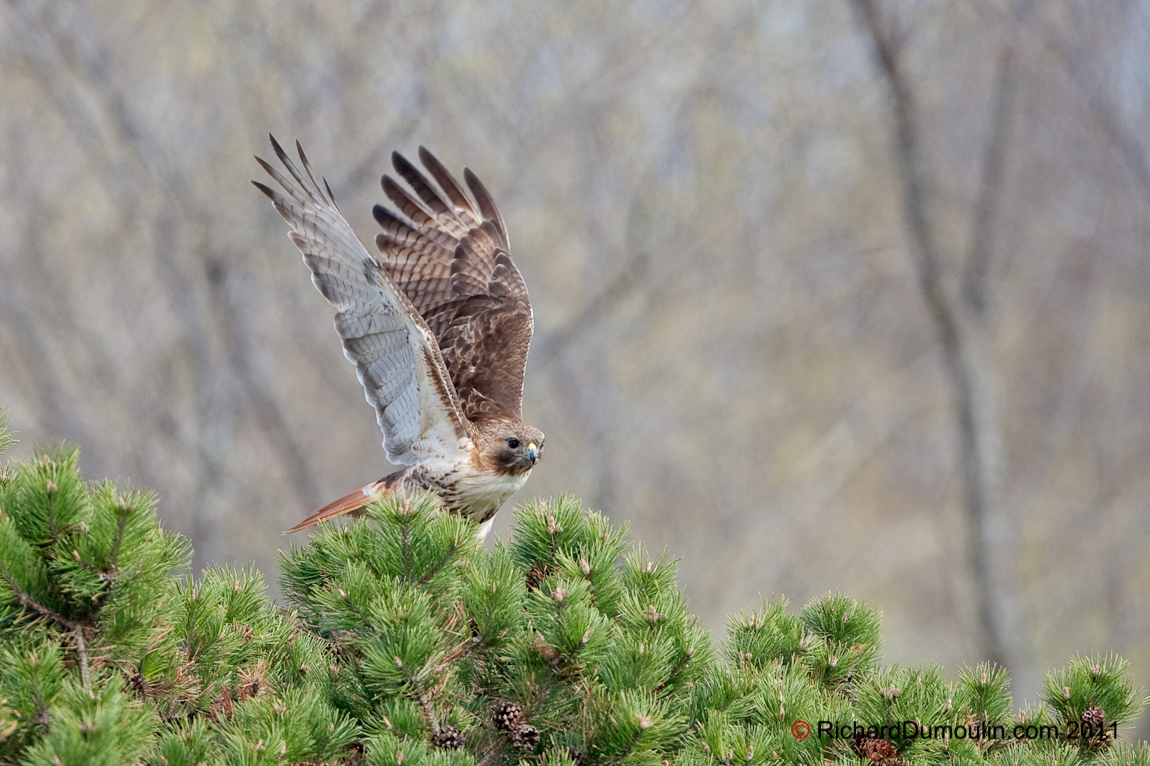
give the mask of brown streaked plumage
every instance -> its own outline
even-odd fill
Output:
[[[494,513],[524,482],[543,451],[544,434],[520,420],[523,376],[533,323],[526,285],[510,257],[505,224],[485,187],[468,169],[463,172],[469,194],[432,154],[421,146],[418,157],[438,187],[400,154],[392,154],[393,167],[412,191],[385,174],[382,189],[401,214],[378,205],[372,211],[383,230],[376,237],[380,258],[371,256],[339,212],[328,184],[316,177],[297,142],[301,171],[272,137],[272,147],[291,178],[256,157],[280,189],[253,181],[290,225],[289,236],[302,253],[317,288],[336,309],[335,325],[385,436],[384,447],[389,461],[407,467],[338,499],[288,531],[294,532],[346,513],[355,513],[377,498],[433,490],[444,508],[480,522],[484,534]]]

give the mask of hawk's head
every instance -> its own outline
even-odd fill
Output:
[[[480,442],[480,450],[486,462],[500,472],[510,474],[522,474],[528,472],[540,459],[544,446],[544,434],[532,426],[516,422],[485,422]]]

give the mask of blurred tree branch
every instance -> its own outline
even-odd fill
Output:
[[[978,317],[984,318],[988,307],[988,283],[996,216],[1001,206],[1001,196],[1018,70],[1016,63],[1018,41],[1009,35],[1000,48],[993,87],[991,119],[981,166],[980,192],[975,205],[966,259],[962,298]]]
[[[651,270],[651,223],[660,217],[652,208],[659,205],[657,171],[672,154],[683,151],[689,119],[705,97],[711,94],[715,87],[719,60],[738,35],[745,34],[758,9],[752,7],[733,16],[712,33],[712,39],[708,41],[707,53],[693,72],[683,97],[675,106],[657,150],[650,157],[641,176],[632,187],[632,197],[627,209],[624,244],[621,249],[624,261],[569,322],[546,337],[533,352],[541,368],[549,368],[552,360],[563,355],[571,346],[590,333],[640,286],[653,293],[651,278],[657,273]],[[626,76],[622,71],[611,71],[612,78]],[[612,61],[607,68],[619,68]]]
[[[930,172],[923,145],[922,124],[916,99],[901,59],[902,48],[882,18],[875,0],[850,0],[870,40],[879,70],[891,96],[896,150],[903,188],[903,208],[918,284],[940,344],[956,410],[965,515],[967,562],[974,587],[979,626],[981,656],[1005,666],[1006,643],[999,599],[988,551],[992,544],[992,529],[998,510],[1001,463],[1001,426],[993,384],[994,365],[988,327],[988,281],[995,217],[999,206],[1016,75],[1014,41],[1010,34],[1001,47],[996,69],[989,131],[983,153],[980,191],[974,211],[961,291],[949,290],[943,264],[942,235],[931,216]]]
[[[202,205],[177,157],[138,119],[107,62],[108,51],[88,23],[82,36],[76,25],[86,20],[86,7],[76,6],[67,19],[57,6],[19,1],[10,3],[25,34],[24,59],[85,150],[104,171],[98,175],[110,184],[123,230],[138,223],[135,217],[146,204],[140,190],[145,184],[163,200],[153,219],[153,256],[173,310],[181,317],[197,378],[199,430],[194,452],[198,459],[197,522],[200,555],[212,555],[209,536],[223,532],[218,525],[205,524],[199,516],[227,474],[232,439],[226,435],[233,427],[237,410],[248,404],[284,465],[284,476],[293,486],[294,494],[308,507],[318,506],[321,498],[307,459],[279,404],[248,360],[253,353],[242,331],[236,303],[227,293],[228,275],[237,268],[216,253],[226,249],[219,244],[212,225],[216,212]],[[199,259],[180,254],[180,231],[187,232]],[[216,367],[221,358],[233,374],[225,375]],[[228,380],[240,383],[238,392],[228,392]]]

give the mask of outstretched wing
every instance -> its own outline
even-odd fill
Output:
[[[435,336],[466,416],[469,420],[500,419],[520,420],[524,368],[534,323],[526,286],[510,255],[505,224],[488,191],[469,169],[463,172],[471,196],[431,153],[421,146],[418,157],[440,188],[397,152],[392,155],[394,169],[411,188],[410,192],[389,176],[382,177],[383,189],[400,214],[378,205],[372,211],[383,230],[375,239],[386,271],[419,312]]]
[[[298,142],[297,147],[304,176],[272,136],[272,148],[291,176],[290,180],[260,158],[255,158],[282,189],[275,189],[253,181],[292,228],[289,236],[302,253],[317,288],[336,309],[335,324],[348,359],[354,362],[368,402],[375,407],[389,461],[403,465],[414,465],[430,454],[450,453],[459,449],[459,441],[467,435],[466,421],[434,336],[410,301],[366,250],[339,211],[326,181],[318,183]]]

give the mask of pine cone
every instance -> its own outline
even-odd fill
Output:
[[[586,755],[579,751],[573,748],[568,748],[566,752],[569,759],[577,766],[588,766],[588,761]]]
[[[455,727],[447,724],[439,725],[438,730],[433,738],[433,744],[437,747],[445,749],[457,750],[462,748],[465,743],[465,734]]]
[[[1105,715],[1103,711],[1096,707],[1092,706],[1084,711],[1081,718],[1082,723],[1096,731],[1100,728],[1105,726]]]
[[[537,564],[530,569],[527,573],[525,580],[526,585],[529,590],[539,589],[538,588],[542,580],[550,574],[549,568],[542,564]]]
[[[893,745],[888,740],[867,737],[859,733],[854,737],[850,747],[855,754],[868,761],[875,766],[902,766],[906,762],[898,754]]]
[[[495,728],[501,731],[510,731],[519,721],[523,713],[522,707],[518,704],[512,701],[501,701],[495,707],[492,714],[492,717]]]
[[[525,724],[518,724],[511,727],[508,733],[509,740],[517,747],[525,751],[532,751],[537,747],[540,741],[540,735],[537,729],[533,726]]]
[[[145,676],[140,671],[136,670],[130,676],[128,680],[129,685],[137,694],[141,698],[146,698],[146,693],[148,684]]]
[[[880,739],[873,741],[872,745],[869,749],[870,753],[869,755],[871,762],[877,766],[900,766],[906,762],[901,758],[892,744],[886,740]]]
[[[1082,744],[1086,744],[1092,751],[1107,751],[1112,745],[1112,734],[1106,727],[1105,713],[1099,708],[1092,706],[1084,711],[1081,718],[1082,730]]]

